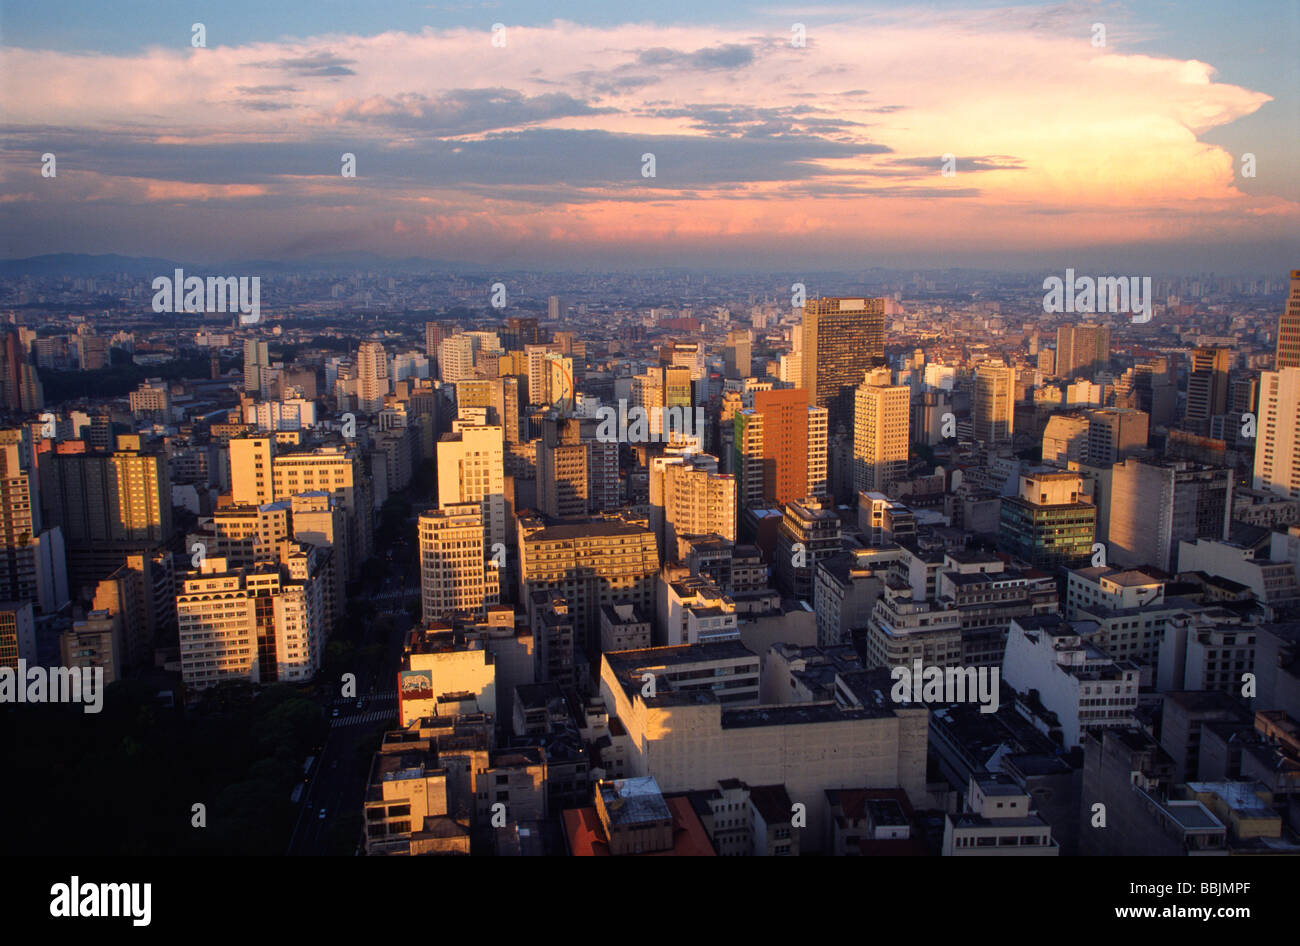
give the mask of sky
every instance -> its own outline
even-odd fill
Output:
[[[1300,1],[1180,2],[746,4],[705,0],[653,3],[375,2],[5,2],[0,16],[0,258],[67,252],[157,256],[206,264],[364,254],[543,269],[686,267],[776,271],[950,266],[1132,274],[1196,271],[1278,273],[1300,266]],[[355,177],[342,175],[345,154],[355,155]]]

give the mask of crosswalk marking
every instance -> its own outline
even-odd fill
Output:
[[[396,717],[396,709],[383,709],[369,712],[355,716],[336,718],[331,720],[331,729],[343,726],[357,725]]]
[[[398,694],[396,690],[390,690],[377,693],[364,695],[362,698],[368,702],[377,702],[397,699]],[[330,705],[343,707],[341,706],[355,705],[357,698],[335,698]]]

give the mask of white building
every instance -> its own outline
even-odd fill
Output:
[[[1093,622],[1068,623],[1057,614],[1011,619],[1001,679],[1023,696],[1035,690],[1043,709],[1056,716],[1066,749],[1080,746],[1088,729],[1136,725],[1134,714],[1138,701],[1139,667],[1130,660],[1115,660],[1091,642],[1099,627]]]

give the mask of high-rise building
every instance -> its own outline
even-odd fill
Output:
[[[453,423],[453,432],[443,435],[437,446],[438,501],[441,508],[468,503],[480,503],[489,557],[495,545],[504,547],[507,537],[504,467],[504,445],[501,426],[497,425],[480,426],[458,421]]]
[[[1290,271],[1290,287],[1284,310],[1279,319],[1275,364],[1275,370],[1279,371],[1286,368],[1300,368],[1300,268]]]
[[[654,533],[645,523],[615,517],[551,521],[526,516],[518,518],[518,538],[520,553],[520,601],[528,601],[534,592],[560,592],[568,602],[579,646],[594,646],[599,639],[601,606],[629,603],[646,616],[655,612],[655,587],[660,561]]]
[[[803,311],[802,337],[803,385],[812,406],[826,408],[828,412],[828,430],[831,436],[849,437],[853,428],[854,390],[867,370],[884,363],[884,299],[842,298],[807,299]]]
[[[855,394],[855,416],[853,450],[854,487],[858,491],[875,491],[888,492],[893,483],[906,477],[909,453],[909,438],[911,387],[890,385],[888,378],[873,378],[869,373],[867,381],[858,387]]]
[[[1014,367],[1001,364],[979,364],[976,370],[972,414],[974,438],[987,444],[1011,441],[1014,430],[1014,417],[1016,372]]]
[[[176,598],[182,676],[187,688],[200,689],[235,679],[256,683],[308,681],[319,671],[325,643],[325,588],[312,567],[312,556],[302,552],[285,563],[232,570],[221,557],[204,557],[198,570],[183,579]]]
[[[49,524],[60,528],[67,547],[71,576],[76,586],[99,581],[123,564],[125,553],[151,551],[172,541],[173,533],[170,462],[165,452],[155,447],[143,447],[139,435],[118,435],[113,452],[98,450],[87,452],[84,441],[61,441],[52,453],[44,454],[40,466],[42,504]]]
[[[678,561],[682,551],[679,547],[679,540],[689,536],[717,535],[733,543],[736,538],[736,480],[732,475],[719,474],[717,458],[707,454],[687,453],[653,458],[650,467],[650,500],[661,550],[666,560]]]
[[[267,342],[254,339],[245,339],[244,344],[244,390],[251,392],[261,392],[263,388],[263,369],[268,368],[270,364]]]
[[[487,606],[498,602],[499,590],[499,566],[494,563],[484,545],[485,532],[481,502],[449,503],[439,509],[426,511],[418,519],[423,617],[425,621],[449,618],[458,614],[482,614]]]
[[[1108,533],[1108,563],[1126,567],[1151,566],[1172,572],[1179,566],[1176,560],[1179,542],[1205,538],[1220,540],[1227,538],[1231,515],[1232,469],[1201,466],[1184,461],[1159,461],[1130,458],[1112,468]]]
[[[366,473],[363,455],[356,448],[335,446],[276,455],[273,461],[275,500],[289,499],[300,494],[321,491],[331,494],[346,512],[348,527],[348,566],[355,572],[348,577],[355,578],[361,563],[373,553],[373,506],[371,477]]]
[[[733,329],[728,334],[724,354],[724,375],[728,378],[739,379],[749,377],[751,369],[751,348],[750,333],[748,329]]]
[[[431,364],[439,358],[441,344],[451,333],[451,327],[446,323],[430,321],[425,323],[425,353]]]
[[[1058,377],[1069,379],[1079,376],[1090,378],[1098,371],[1110,366],[1110,330],[1108,325],[1063,325],[1058,328],[1055,362],[1055,372]]]
[[[1187,398],[1184,419],[1189,429],[1201,434],[1208,433],[1210,419],[1227,411],[1229,390],[1229,376],[1232,360],[1232,349],[1224,347],[1198,347],[1193,351],[1187,389]]]
[[[42,409],[44,405],[43,392],[37,373],[29,361],[17,330],[9,326],[4,332],[3,344],[0,348],[0,392],[3,396],[3,407],[7,410],[17,412],[28,412]]]
[[[364,342],[359,347],[357,356],[358,378],[357,396],[359,410],[369,414],[378,413],[384,407],[384,398],[389,392],[388,364],[386,352],[382,344],[377,342]]]
[[[841,523],[832,503],[827,500],[811,498],[804,500],[784,503],[774,556],[775,574],[780,588],[789,595],[810,602],[814,601],[814,579],[818,562],[838,553],[841,547]]]
[[[543,421],[542,434],[537,446],[537,505],[543,514],[559,518],[578,518],[586,515],[589,509],[590,486],[589,444],[582,439],[580,422],[577,418],[549,417]]]
[[[228,443],[231,490],[233,500],[235,504],[256,506],[275,501],[275,487],[273,475],[274,446],[272,437],[257,436],[232,438]]]
[[[480,407],[489,408],[489,423],[502,425],[505,443],[516,443],[520,441],[520,417],[519,378],[511,375],[490,379],[466,379],[456,383],[455,388],[457,409]]]
[[[1300,401],[1300,367],[1287,366],[1277,371],[1263,372],[1260,379],[1259,406],[1254,462],[1254,489],[1267,490],[1293,499],[1300,499],[1300,413],[1296,410]]]
[[[735,412],[733,442],[735,454],[734,466],[741,509],[760,505],[779,504],[827,494],[827,409],[809,405],[807,392],[801,388],[753,392],[753,408]]]

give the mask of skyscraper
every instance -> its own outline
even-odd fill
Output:
[[[987,443],[1011,441],[1014,430],[1015,383],[1016,375],[1014,367],[998,364],[979,364],[976,370],[972,415],[975,439]]]
[[[724,354],[724,373],[727,378],[738,379],[748,377],[751,370],[751,345],[749,329],[733,329],[728,334]]]
[[[1254,464],[1254,489],[1265,489],[1292,499],[1300,499],[1300,408],[1300,367],[1286,367],[1276,371],[1263,372],[1260,379],[1258,420]]]
[[[803,312],[803,334],[802,355],[803,387],[808,393],[810,405],[828,409],[828,431],[832,437],[851,435],[854,409],[853,392],[867,370],[884,363],[884,299],[842,298],[831,297],[807,300]]]
[[[357,393],[359,410],[369,414],[378,413],[384,407],[384,398],[389,392],[389,383],[387,357],[383,344],[376,342],[365,342],[360,345],[357,356],[358,372],[358,384]]]
[[[1232,361],[1232,349],[1224,347],[1197,347],[1193,352],[1187,390],[1187,399],[1184,419],[1188,428],[1200,434],[1208,434],[1210,419],[1227,411],[1229,388],[1229,373]]]
[[[887,491],[894,482],[906,477],[908,459],[911,387],[889,385],[889,378],[873,378],[869,373],[867,380],[856,389],[853,458],[854,487],[856,491]]]
[[[734,416],[734,465],[741,508],[790,502],[827,494],[826,448],[827,434],[827,409],[809,406],[807,391],[796,388],[753,392],[753,408],[737,411]]]
[[[254,339],[246,339],[244,343],[244,391],[262,392],[262,371],[269,366],[268,343]]]
[[[1277,370],[1294,367],[1300,367],[1300,268],[1290,271],[1290,285],[1288,297],[1282,314],[1279,320],[1275,366]]]
[[[1080,375],[1090,378],[1099,370],[1108,366],[1110,359],[1110,326],[1085,324],[1081,325],[1063,325],[1058,328],[1055,370],[1057,376],[1068,379]]]

